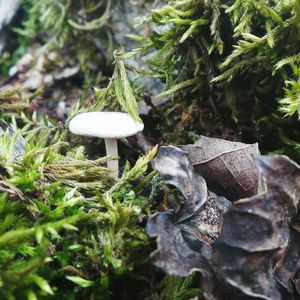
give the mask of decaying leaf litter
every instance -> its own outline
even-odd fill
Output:
[[[257,145],[247,145],[203,136],[195,145],[182,146],[187,152],[173,146],[165,146],[161,148],[153,163],[155,169],[160,173],[166,184],[177,187],[184,197],[179,200],[180,208],[170,206],[168,210],[158,213],[149,219],[147,229],[149,235],[157,237],[158,249],[151,254],[155,264],[171,274],[184,276],[196,269],[202,273],[204,293],[208,299],[222,299],[223,295],[213,294],[220,284],[229,285],[228,292],[235,299],[247,298],[258,299],[295,299],[299,296],[295,285],[300,267],[299,254],[299,233],[294,228],[298,218],[300,183],[300,166],[285,156],[264,157],[259,155]],[[225,198],[217,196],[208,190],[205,179],[211,180],[216,173],[221,177],[215,176],[215,185],[219,187],[221,179],[227,179],[226,172],[232,176],[231,182],[226,180],[227,186],[222,186],[224,193],[230,195],[238,188],[240,189],[232,203]],[[240,187],[254,186],[250,192]],[[239,169],[241,163],[244,167],[245,177]],[[291,265],[286,262],[286,254],[291,255],[288,259]],[[193,165],[198,169],[197,174],[193,169]],[[212,179],[210,186],[215,187]],[[249,199],[244,193],[248,193]],[[208,152],[211,147],[212,153]],[[187,160],[190,155],[191,161]],[[220,276],[224,282],[220,281]]]
[[[158,1],[144,3],[90,0],[79,4],[72,1],[45,1],[16,1],[11,15],[2,20],[0,59],[5,77],[1,78],[1,137],[0,262],[0,293],[6,299],[49,299],[55,297],[78,297],[82,299],[239,299],[298,299],[300,290],[299,226],[299,165],[282,154],[288,154],[299,162],[299,123],[297,119],[297,39],[290,34],[296,30],[297,2],[289,1],[275,5],[265,1],[223,1],[172,1],[166,4]],[[119,179],[111,177],[105,166],[108,159],[105,155],[103,144],[92,139],[76,138],[68,133],[69,120],[83,111],[105,110],[128,112],[132,117],[145,123],[144,136],[140,135],[121,142],[120,153],[122,171]],[[20,48],[13,54],[11,24],[17,24]],[[279,106],[289,119],[277,112]],[[152,146],[163,143],[157,150]],[[136,160],[143,152],[148,154]],[[286,43],[277,42],[283,37]],[[18,23],[18,17],[26,23]]]

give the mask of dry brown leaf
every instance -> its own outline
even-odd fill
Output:
[[[286,157],[282,156],[266,157],[261,156],[254,159],[259,169],[262,193],[258,195],[235,202],[232,207],[224,217],[223,230],[217,244],[213,246],[213,261],[222,271],[227,282],[234,287],[239,289],[245,295],[260,299],[278,300],[283,299],[283,295],[287,294],[289,299],[296,299],[294,288],[292,284],[295,280],[296,272],[300,270],[300,237],[298,232],[290,229],[297,217],[297,212],[300,190],[300,167],[295,163]]]
[[[299,298],[300,257],[299,210],[300,180],[300,167],[285,156],[264,157],[259,155],[250,160],[259,176],[259,194],[234,202],[230,210],[226,213],[229,207],[228,200],[217,196],[208,190],[202,177],[194,172],[186,154],[178,148],[170,146],[161,148],[154,162],[155,169],[160,172],[165,182],[178,188],[184,197],[184,201],[178,211],[169,210],[158,213],[148,220],[147,231],[150,236],[157,237],[157,250],[151,254],[155,264],[169,274],[184,276],[197,269],[202,274],[204,295],[208,299],[220,300],[227,299],[238,300],[242,299],[295,300]],[[234,182],[231,186],[238,183],[236,178],[230,177]],[[218,238],[221,228],[223,233]],[[226,162],[222,166],[227,169]]]
[[[255,253],[250,253],[242,249],[218,244],[213,247],[214,252],[213,255],[213,261],[219,268],[225,278],[225,281],[240,292],[244,296],[233,299],[245,299],[247,296],[250,299],[281,300],[282,300],[281,294],[276,287],[276,282],[273,276],[271,261],[274,252],[266,251]],[[222,300],[222,298],[217,299]]]
[[[298,271],[300,276],[300,236],[298,232],[291,230],[290,241],[289,245],[286,249],[282,249],[278,254],[278,259],[274,268],[274,276],[276,280],[283,288],[283,290],[286,290],[289,295],[293,295],[294,292],[300,294],[300,290],[297,291],[296,280],[297,282],[297,273]],[[295,283],[295,288],[294,286]]]
[[[190,217],[204,204],[207,199],[207,187],[204,179],[195,172],[185,152],[178,148],[171,146],[162,146],[153,162],[154,169],[159,172],[164,181],[167,185],[171,185],[178,188],[184,197],[185,198],[185,202],[179,213],[177,222]]]
[[[195,270],[203,270],[207,269],[207,262],[201,253],[201,249],[208,246],[201,242],[196,240],[197,246],[196,245],[197,251],[193,250],[187,243],[181,230],[174,222],[174,215],[172,209],[167,211],[157,213],[148,221],[147,228],[147,233],[152,237],[157,237],[157,250],[151,254],[154,264],[164,270],[166,273],[179,276],[185,276]]]
[[[203,176],[206,181],[209,188],[218,194],[226,197],[231,200],[236,200],[242,198],[251,196],[256,194],[258,190],[258,171],[252,159],[251,155],[255,154],[259,154],[258,144],[246,144],[238,142],[232,142],[220,139],[202,136],[194,145],[185,145],[181,147],[184,151],[186,151],[196,171]]]
[[[217,197],[215,194],[208,191],[205,182],[201,176],[195,173],[186,153],[180,149],[172,146],[165,146],[160,148],[159,152],[153,162],[154,168],[159,171],[166,184],[177,187],[181,192],[185,199],[183,205],[179,211],[168,210],[163,212],[159,212],[148,220],[147,229],[148,234],[153,237],[157,237],[158,248],[152,255],[155,265],[163,269],[168,273],[177,275],[184,276],[190,273],[194,270],[200,270],[205,273],[208,267],[207,259],[210,255],[211,249],[209,245],[213,243],[217,238],[222,227],[223,213],[228,210],[231,204],[228,200],[222,197]]]

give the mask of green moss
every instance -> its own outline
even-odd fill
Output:
[[[299,40],[299,1],[223,1],[180,0],[170,1],[152,13],[147,22],[155,25],[157,29],[148,37],[139,38],[142,46],[132,51],[132,55],[153,52],[150,62],[154,76],[161,78],[166,83],[166,89],[159,97],[173,96],[173,100],[165,110],[168,116],[159,118],[159,131],[163,128],[167,141],[178,143],[193,142],[193,137],[187,138],[184,132],[188,131],[207,135],[229,137],[247,142],[259,142],[263,153],[277,151],[287,153],[299,161],[299,139]],[[168,122],[179,116],[175,130],[168,127]],[[186,115],[191,106],[193,111],[187,120]],[[286,117],[288,121],[281,121]]]
[[[83,147],[71,147],[65,140],[67,132],[48,119],[38,120],[35,115],[31,117],[23,113],[15,115],[13,136],[8,130],[0,139],[1,170],[0,219],[0,291],[1,299],[46,299],[50,297],[79,298],[88,298],[99,292],[109,298],[115,278],[126,278],[141,262],[133,254],[148,246],[149,242],[143,227],[139,224],[138,219],[141,214],[146,214],[149,206],[144,195],[135,187],[134,182],[141,178],[141,185],[146,186],[151,177],[143,177],[149,162],[156,153],[156,148],[146,156],[139,158],[133,167],[126,165],[121,178],[117,181],[109,175],[102,158],[92,161],[85,156]],[[1,94],[5,100],[15,94],[15,90],[7,90]],[[19,138],[25,142],[22,147],[18,144]],[[19,155],[15,156],[15,148],[19,147]],[[17,129],[18,123],[23,125]]]

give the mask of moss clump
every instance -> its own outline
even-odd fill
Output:
[[[152,178],[142,176],[147,170],[147,165],[156,153],[156,148],[147,155],[138,159],[133,167],[127,164],[120,179],[115,181],[104,166],[105,159],[88,160],[83,147],[72,147],[65,141],[66,135],[65,129],[60,129],[51,123],[36,120],[34,124],[28,123],[19,128],[8,129],[0,138],[1,167],[0,224],[0,294],[3,299],[34,299],[47,298],[53,295],[67,299],[79,297],[87,298],[99,293],[108,297],[114,284],[113,276],[121,278],[131,271],[142,262],[134,257],[134,253],[149,244],[148,238],[138,220],[141,214],[147,214],[149,205],[144,196],[134,183],[140,178],[140,184],[144,186]],[[18,155],[13,151],[18,146]],[[16,143],[21,139],[24,143]],[[52,135],[55,127],[56,134]]]
[[[141,46],[131,52],[135,54],[153,53],[150,62],[154,76],[161,78],[166,83],[166,89],[159,97],[173,96],[173,100],[165,110],[167,115],[159,116],[160,128],[168,128],[164,137],[172,137],[171,141],[182,143],[193,141],[193,135],[186,137],[186,131],[225,137],[230,136],[246,142],[259,141],[263,152],[275,151],[288,154],[299,161],[300,157],[299,148],[299,39],[299,1],[257,1],[179,0],[169,2],[153,12],[146,22],[155,25],[157,29],[152,32],[149,37],[140,38]],[[172,120],[177,119],[175,131],[168,126],[168,118]]]

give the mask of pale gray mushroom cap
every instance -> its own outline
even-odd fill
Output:
[[[126,113],[116,112],[89,112],[87,113],[83,113],[76,116],[70,121],[69,128],[72,133],[79,135],[95,137],[104,138],[119,138],[131,136],[144,129],[144,125],[140,123],[133,119],[130,115]]]

